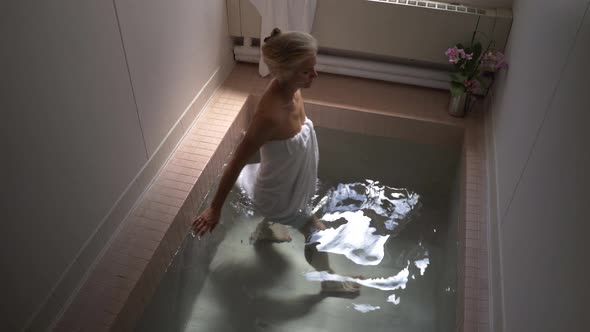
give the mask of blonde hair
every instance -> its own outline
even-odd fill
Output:
[[[311,56],[315,56],[318,49],[317,40],[309,34],[301,32],[287,32],[283,33],[280,29],[274,28],[270,36],[264,39],[265,44],[262,47],[263,59],[273,76],[280,80],[284,80],[293,74],[299,64],[307,59]]]

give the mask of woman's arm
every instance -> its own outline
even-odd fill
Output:
[[[269,125],[261,121],[257,121],[252,123],[252,124],[241,141],[222,176],[219,186],[211,204],[211,208],[221,210],[227,196],[231,190],[243,168],[252,157],[260,148],[265,143],[269,140],[270,136],[268,135],[270,131],[267,125]]]
[[[208,231],[212,231],[218,223],[222,207],[228,195],[236,181],[241,171],[250,158],[259,150],[261,146],[272,138],[275,126],[270,118],[259,116],[255,116],[243,139],[238,146],[226,169],[224,171],[217,190],[210,207],[203,212],[193,223],[192,227],[195,234],[200,236],[204,234]]]

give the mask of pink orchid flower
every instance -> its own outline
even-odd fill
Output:
[[[469,92],[474,94],[477,93],[480,87],[480,84],[478,80],[473,79],[471,80],[464,80],[463,84]]]
[[[508,64],[505,60],[505,58],[503,54],[498,52],[499,54],[498,61],[497,59],[496,66],[496,70],[499,70],[508,68]]]
[[[508,64],[506,63],[504,54],[498,51],[488,51],[482,59],[482,70],[490,72],[495,72],[508,67]]]
[[[449,48],[445,53],[445,55],[449,58],[449,62],[454,64],[458,63],[458,62],[460,58],[460,50],[456,47],[452,47],[454,48]]]

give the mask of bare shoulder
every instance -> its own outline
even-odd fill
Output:
[[[282,108],[285,104],[285,100],[281,96],[277,88],[273,86],[270,86],[261,97],[258,107],[263,110],[272,109]]]
[[[270,129],[274,127],[278,124],[278,120],[276,116],[271,112],[265,112],[264,109],[258,108],[251,120],[250,127],[254,128],[258,130],[263,129]]]
[[[278,111],[276,110],[282,107],[281,101],[274,95],[270,93],[265,93],[261,98],[257,106],[254,116],[253,121],[256,120],[266,124],[277,125],[280,120]]]
[[[248,128],[246,132],[245,139],[249,141],[265,142],[271,139],[275,133],[279,120],[275,114],[277,112],[272,112],[272,108],[273,106],[266,103],[261,100],[251,120]]]

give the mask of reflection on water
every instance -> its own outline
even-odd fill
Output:
[[[236,185],[235,188],[239,188],[239,192],[236,192],[236,198],[232,200],[228,200],[228,202],[233,209],[233,211],[236,215],[249,216],[254,216],[255,212],[252,200],[248,197],[248,193],[245,189],[241,187]]]
[[[357,304],[353,303],[353,308],[358,311],[364,313],[381,309],[379,306],[375,306],[368,304]]]
[[[388,240],[399,234],[418,212],[421,205],[419,194],[404,188],[396,188],[380,184],[380,182],[367,179],[365,182],[342,183],[332,188],[319,190],[320,194],[313,197],[314,205],[313,210],[320,219],[329,227],[325,230],[315,231],[308,243],[318,243],[316,250],[342,255],[357,264],[367,266],[379,265],[384,257],[384,248]],[[315,271],[306,273],[305,278],[310,281],[352,281],[367,287],[388,291],[404,289],[410,276],[410,259],[420,271],[420,275],[423,276],[430,262],[427,251],[420,242],[413,248],[399,256],[407,263],[400,263],[407,266],[394,276],[362,279]],[[246,191],[242,189],[237,199],[231,202],[232,206],[237,214],[251,216],[256,213]],[[388,302],[399,304],[400,298],[393,295],[387,298]],[[410,277],[415,280],[415,274]]]
[[[425,259],[418,260],[413,263],[420,269],[421,276],[422,275],[424,275],[424,273],[429,263],[429,258],[423,258]]]
[[[315,209],[318,215],[324,219],[323,215],[336,212],[353,211],[371,211],[371,214],[376,216],[375,221],[381,223],[388,231],[394,231],[398,226],[402,226],[410,220],[410,214],[419,207],[419,195],[406,189],[395,188],[380,184],[379,181],[374,181],[366,179],[364,184],[360,182],[345,184],[338,184],[336,188],[327,190],[327,193],[320,198]],[[319,200],[317,196],[314,200]]]
[[[371,219],[365,216],[362,210],[353,212],[348,211],[343,213],[338,212],[324,215],[321,220],[328,221],[333,221],[342,218],[348,222],[336,228],[329,228],[314,233],[309,241],[311,243],[318,243],[317,250],[338,254],[342,254],[357,264],[366,265],[378,265],[382,260],[384,256],[384,245],[390,235],[383,236],[373,234],[376,229],[369,226]]]
[[[397,275],[385,278],[370,278],[366,279],[344,276],[336,274],[331,274],[325,271],[312,271],[304,274],[307,280],[312,281],[329,281],[350,282],[354,282],[367,287],[388,291],[400,289],[405,289],[408,281],[409,271],[407,267],[406,267],[397,274]]]
[[[419,213],[421,206],[421,195],[405,188],[396,188],[381,184],[380,182],[367,179],[365,182],[341,183],[329,188],[322,188],[322,183],[318,184],[318,193],[313,199],[313,211],[324,223],[329,228],[314,232],[308,242],[317,244],[317,250],[345,256],[351,261],[362,266],[375,266],[381,264],[384,258],[386,242],[394,240],[400,233]],[[309,281],[317,282],[328,281],[355,282],[366,287],[387,291],[393,291],[406,288],[409,278],[416,279],[416,275],[410,271],[415,266],[415,272],[420,271],[420,277],[424,275],[431,261],[428,252],[420,240],[414,246],[401,252],[395,265],[406,266],[395,275],[369,278],[357,278],[329,273],[325,271],[315,271],[304,273],[305,278]],[[231,204],[236,214],[246,216],[252,216],[256,213],[247,192],[242,189],[238,196]],[[355,304],[354,309],[361,312],[367,312],[379,309],[368,304]],[[395,305],[400,304],[401,298],[395,294],[387,296],[386,301]]]
[[[390,302],[396,305],[398,305],[399,304],[401,299],[400,297],[396,297],[396,294],[393,294],[387,298],[387,302]]]
[[[418,212],[420,205],[420,195],[406,189],[395,188],[381,184],[377,181],[365,180],[365,182],[338,184],[335,188],[325,189],[325,194],[314,197],[316,214],[329,228],[315,232],[309,240],[310,243],[318,243],[316,250],[343,255],[358,265],[379,265],[384,257],[384,248],[386,243],[391,237],[395,237],[412,219],[413,215]],[[396,275],[387,277],[362,279],[315,271],[306,273],[305,277],[311,281],[346,281],[355,282],[367,287],[388,291],[406,288],[410,272],[409,268],[411,263],[408,259],[406,266]],[[417,246],[407,255],[401,255],[407,257],[412,256],[415,265],[423,276],[430,262],[427,252],[420,241]],[[357,311],[368,312],[376,309],[370,305],[360,304],[354,307]],[[396,305],[400,303],[400,298],[393,294],[388,297],[387,301]]]

